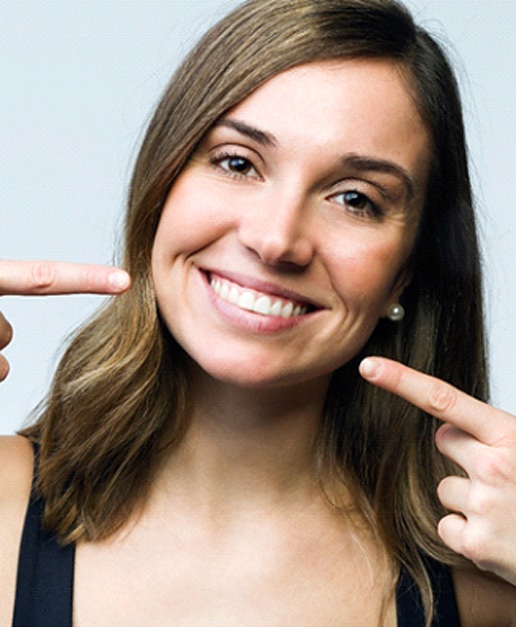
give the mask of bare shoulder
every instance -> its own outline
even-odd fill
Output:
[[[453,576],[462,627],[516,627],[516,587],[488,573],[475,569],[457,569],[453,571]]]
[[[29,498],[33,471],[33,452],[31,444],[26,438],[19,436],[2,436],[0,440],[0,596],[5,602],[0,603],[0,625],[10,625],[14,599],[19,548],[25,515]]]
[[[10,498],[19,493],[19,489],[24,485],[29,491],[33,473],[33,448],[28,439],[22,436],[0,436],[0,499]]]

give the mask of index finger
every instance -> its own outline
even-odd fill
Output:
[[[483,402],[468,395],[449,384],[396,362],[385,358],[372,357],[364,359],[360,366],[360,372],[365,379],[374,384],[403,398],[426,412],[443,421],[448,422],[473,436],[478,440],[489,445],[495,445],[500,442],[505,434],[514,432],[516,428],[516,418],[508,413],[490,406]]]
[[[82,293],[109,294],[115,294],[125,291],[130,285],[129,275],[124,271],[113,267],[98,265],[48,261],[24,261],[0,260],[0,295],[52,295]]]

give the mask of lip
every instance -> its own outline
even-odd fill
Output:
[[[231,272],[212,271],[202,268],[198,268],[201,279],[205,286],[208,297],[219,315],[233,326],[252,332],[272,334],[293,328],[312,318],[321,308],[305,297],[294,291],[286,289],[270,283]],[[292,301],[308,308],[307,312],[299,315],[286,318],[278,316],[269,316],[241,309],[218,296],[211,286],[210,281],[213,277],[224,279],[235,283],[243,289],[247,288],[269,295],[274,296]]]

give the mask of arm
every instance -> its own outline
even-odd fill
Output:
[[[18,555],[24,519],[30,492],[33,469],[33,456],[32,447],[26,438],[19,436],[0,437],[0,599],[0,625],[7,625],[11,623],[15,592]],[[126,291],[130,285],[130,278],[126,272],[111,267],[55,262],[38,262],[0,261],[0,295],[51,295],[81,293],[111,294],[115,295]],[[0,312],[0,351],[9,344],[13,335],[13,328]],[[6,358],[0,354],[0,382],[8,375],[9,367]]]
[[[19,436],[1,436],[0,441],[0,600],[0,625],[10,625],[12,620],[12,613],[14,605],[18,557],[24,520],[30,493],[33,471],[33,453],[31,444],[26,438]]]

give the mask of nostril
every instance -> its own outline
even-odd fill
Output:
[[[310,246],[299,240],[291,241],[283,240],[274,236],[266,238],[261,244],[253,245],[253,250],[264,264],[276,267],[280,267],[287,270],[294,271],[305,268],[312,260],[313,254]]]

